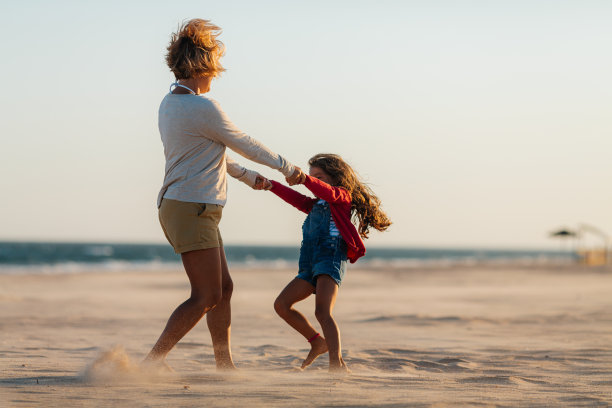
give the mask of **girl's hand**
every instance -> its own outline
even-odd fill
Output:
[[[255,184],[252,188],[255,190],[270,190],[272,187],[272,183],[266,178],[258,174],[256,177]]]
[[[286,179],[287,183],[291,186],[298,184],[302,184],[305,182],[306,176],[299,167],[296,167],[294,172],[290,177],[286,177]]]

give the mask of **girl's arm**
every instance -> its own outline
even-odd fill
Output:
[[[318,197],[330,203],[351,203],[351,196],[347,190],[341,187],[334,187],[318,179],[308,175],[306,175],[306,179],[304,185]]]
[[[270,181],[272,185],[270,191],[272,192],[288,203],[295,207],[299,210],[306,213],[310,212],[314,204],[317,200],[313,198],[304,195],[271,179]]]

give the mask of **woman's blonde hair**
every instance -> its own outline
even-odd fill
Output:
[[[177,32],[172,34],[171,40],[167,50],[166,60],[167,64],[177,79],[186,79],[207,76],[211,76],[215,77],[225,70],[221,65],[219,61],[225,52],[225,47],[223,43],[215,38],[221,33],[221,29],[207,20],[199,19],[192,19],[182,24]]]
[[[331,154],[317,154],[308,161],[310,166],[319,168],[331,177],[334,185],[345,188],[351,195],[351,210],[359,222],[358,231],[361,237],[367,238],[369,233],[369,229],[373,228],[379,231],[385,231],[392,223],[386,214],[381,208],[381,204],[380,200],[366,184],[362,182],[350,165],[343,160],[339,155]]]

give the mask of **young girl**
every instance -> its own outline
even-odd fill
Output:
[[[276,312],[292,327],[308,340],[312,348],[302,364],[302,369],[310,365],[320,355],[329,352],[329,371],[349,371],[341,355],[340,332],[332,314],[339,287],[346,270],[347,260],[352,263],[365,254],[365,247],[361,238],[367,238],[370,227],[383,231],[392,223],[380,207],[380,201],[366,185],[360,181],[353,170],[340,156],[331,154],[317,154],[309,160],[310,170],[308,175],[302,174],[294,184],[303,184],[318,198],[310,198],[276,182],[265,180],[265,187],[293,206],[308,214],[302,228],[303,236],[300,252],[298,275],[280,293],[274,304]],[[294,304],[308,297],[316,292],[315,315],[321,326],[324,337],[320,335],[300,312],[293,308]],[[357,216],[359,233],[351,221],[351,215]]]

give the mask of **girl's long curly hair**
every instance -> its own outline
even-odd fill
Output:
[[[358,231],[361,237],[367,238],[370,227],[382,232],[386,230],[392,223],[386,214],[382,211],[380,200],[366,184],[361,181],[353,169],[339,155],[322,153],[314,156],[308,162],[311,167],[317,167],[329,175],[332,179],[335,185],[344,188],[351,194],[352,200],[351,210],[359,222]]]

